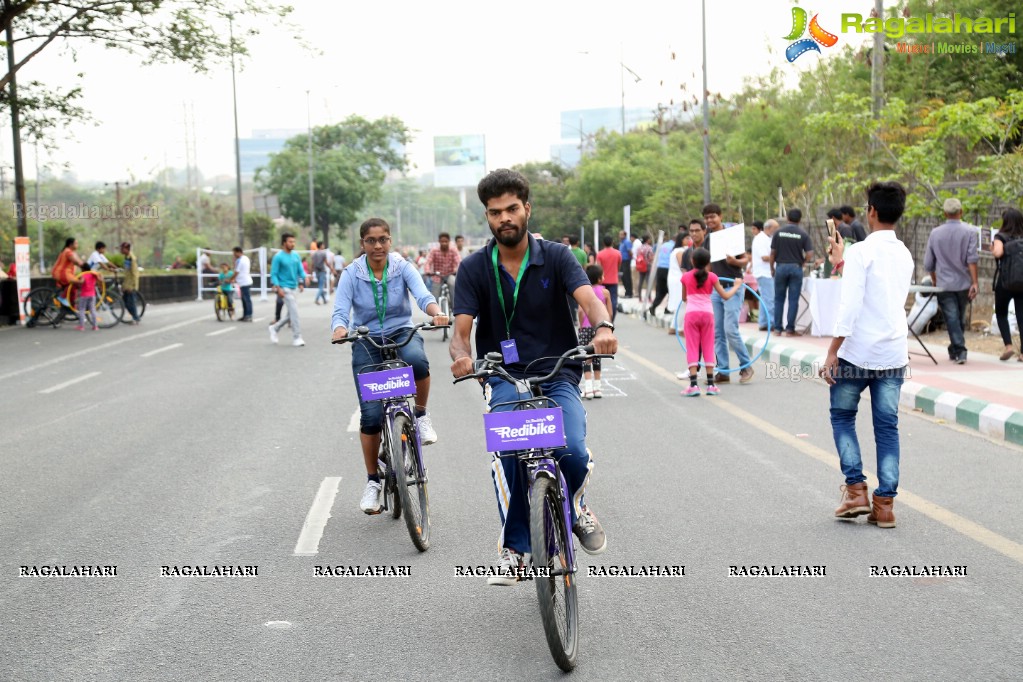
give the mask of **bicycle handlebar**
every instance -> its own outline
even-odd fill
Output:
[[[354,330],[354,334],[350,333],[343,338],[330,341],[333,344],[342,344],[354,341],[360,339],[366,339],[376,348],[380,350],[397,349],[402,348],[410,342],[413,337],[411,333],[403,343],[385,343],[381,344],[377,343],[371,335],[368,327],[364,326],[359,326]],[[427,331],[431,331],[448,327],[452,325],[435,325],[428,322],[424,322],[413,325],[413,332],[421,329]]]
[[[559,373],[566,361],[571,360],[582,360],[598,358],[614,359],[614,354],[595,354],[593,344],[585,346],[578,346],[571,349],[562,354],[552,370],[547,375],[516,379],[511,376],[503,366],[503,356],[497,352],[488,353],[485,358],[474,362],[474,373],[452,380],[455,384],[473,378],[480,379],[495,376],[510,383],[521,381],[531,387],[550,381]]]

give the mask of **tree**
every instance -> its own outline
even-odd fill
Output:
[[[548,239],[556,240],[565,235],[578,233],[586,218],[586,211],[568,201],[568,182],[575,175],[572,171],[554,162],[532,162],[512,167],[523,174],[530,182],[531,229],[542,232]]]
[[[257,169],[256,183],[260,190],[277,195],[283,215],[300,224],[314,224],[313,232],[321,231],[325,243],[329,244],[330,226],[337,226],[337,235],[343,239],[346,226],[355,221],[363,207],[380,196],[381,187],[389,171],[405,171],[409,165],[403,149],[411,140],[410,131],[402,121],[394,117],[385,117],[371,122],[354,114],[338,124],[316,127],[312,131],[315,220],[310,222],[308,186],[308,135],[299,135],[288,140],[283,150],[271,156],[269,166]]]
[[[275,226],[272,219],[262,213],[252,212],[246,212],[243,218],[243,229],[246,239],[255,246],[267,245],[270,241],[274,231]]]
[[[226,61],[234,54],[247,54],[243,38],[259,33],[253,26],[239,26],[233,45],[225,29],[228,17],[261,18],[267,16],[276,19],[286,17],[292,10],[291,6],[270,4],[254,0],[153,0],[145,3],[135,0],[3,0],[0,10],[0,28],[6,30],[9,26],[15,29],[16,60],[0,78],[0,88],[6,88],[12,77],[41,52],[55,43],[69,48],[75,59],[75,44],[92,43],[142,56],[145,64],[161,62],[184,62],[199,72],[207,72],[212,65]]]

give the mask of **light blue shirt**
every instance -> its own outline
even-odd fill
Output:
[[[279,251],[272,259],[270,280],[272,285],[288,289],[297,289],[299,282],[305,282],[305,272],[299,255],[293,250],[290,254],[284,251]]]
[[[360,326],[367,326],[372,333],[390,335],[400,329],[412,327],[410,292],[415,299],[420,309],[425,312],[429,304],[436,302],[415,266],[409,263],[397,253],[390,253],[386,284],[388,293],[383,330],[378,317],[366,256],[362,256],[353,261],[343,272],[337,288],[331,324],[332,331],[342,327],[351,330]]]
[[[657,263],[656,261],[657,268],[661,268],[668,269],[670,266],[670,254],[675,248],[673,239],[662,243],[657,255]]]

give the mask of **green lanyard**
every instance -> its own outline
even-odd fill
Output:
[[[389,257],[383,269],[381,283],[382,295],[378,290],[377,281],[371,268],[367,261],[367,268],[369,272],[374,296],[374,302],[378,318],[381,328],[382,333],[384,329],[384,323],[388,301],[387,275],[389,262]]]
[[[499,301],[506,320],[506,326],[507,338],[511,340],[510,330],[511,322],[514,316],[521,282],[528,265],[529,259],[529,247],[527,243],[525,255],[520,267],[513,292],[513,302],[510,316],[505,306],[504,293],[498,270],[498,249],[496,243],[492,250],[492,259]]]

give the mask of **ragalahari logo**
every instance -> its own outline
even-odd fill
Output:
[[[808,12],[799,7],[793,7],[792,12],[793,25],[790,34],[785,36],[785,40],[795,40],[788,47],[785,52],[787,60],[791,63],[804,53],[811,51],[821,52],[818,44],[827,47],[833,47],[838,41],[838,37],[820,27],[816,13],[807,25]],[[808,31],[812,38],[801,38]]]

